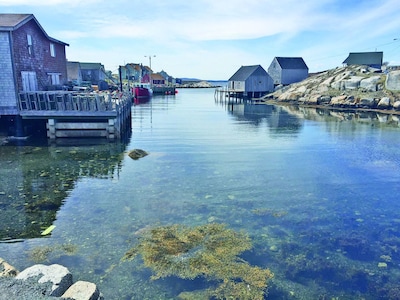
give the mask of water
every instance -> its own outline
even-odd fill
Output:
[[[276,275],[270,284],[269,299],[398,299],[400,294],[400,220],[398,199],[400,175],[400,131],[397,119],[382,115],[329,112],[322,110],[215,102],[213,89],[181,89],[176,96],[154,97],[152,102],[132,107],[132,136],[128,142],[113,144],[0,146],[0,238],[0,256],[21,270],[35,263],[61,263],[70,269],[75,279],[95,282],[106,299],[177,299],[177,294],[210,284],[199,279],[192,281],[171,277],[151,281],[152,270],[143,267],[141,259],[121,262],[121,258],[137,241],[138,233],[151,226],[177,224],[193,226],[215,222],[227,224],[228,228],[247,231],[253,242],[253,248],[242,255],[252,265],[270,269]],[[146,150],[150,155],[138,160],[129,159],[127,151],[135,148]],[[56,226],[51,235],[43,237],[40,233],[52,223]]]

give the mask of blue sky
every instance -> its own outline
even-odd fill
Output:
[[[71,61],[102,62],[107,69],[117,73],[118,66],[128,63],[141,63],[149,65],[148,55],[152,56],[152,69],[156,72],[164,70],[174,77],[193,77],[204,79],[226,80],[242,65],[262,65],[266,70],[275,56],[299,56],[303,57],[311,72],[321,71],[341,66],[349,52],[384,51],[384,61],[392,65],[400,65],[400,8],[398,0],[245,0],[156,0],[150,1],[128,0],[49,0],[0,0],[0,13],[33,13],[48,35],[71,45],[67,49],[67,59]]]

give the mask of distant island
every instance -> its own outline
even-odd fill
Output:
[[[218,81],[208,80],[188,79],[182,79],[181,78],[182,82],[181,84],[177,84],[176,88],[215,88],[220,87],[228,83],[226,82],[228,81]]]

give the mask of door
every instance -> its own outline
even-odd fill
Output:
[[[37,72],[27,71],[23,71],[21,72],[22,80],[23,91],[27,92],[30,91],[36,91],[38,88],[36,73]]]

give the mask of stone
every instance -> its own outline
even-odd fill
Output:
[[[68,298],[76,300],[98,300],[103,299],[96,285],[93,283],[88,282],[84,281],[78,281],[68,288],[68,290],[60,297],[64,298]]]
[[[15,277],[18,273],[18,272],[14,267],[7,263],[4,259],[0,258],[0,277]]]
[[[321,96],[319,100],[319,104],[329,104],[331,100],[331,97],[329,96]]]
[[[132,150],[128,153],[128,155],[129,157],[135,160],[136,160],[143,157],[148,155],[149,154],[145,151],[141,149],[134,149]]]
[[[391,108],[390,98],[388,97],[382,97],[378,103],[377,106],[378,108],[383,109]]]
[[[26,269],[19,273],[15,278],[19,280],[27,280],[33,277],[37,278],[39,284],[48,283],[52,283],[51,291],[49,296],[60,297],[72,284],[72,275],[66,267],[56,264],[51,265],[47,266],[48,265],[37,264]]]
[[[343,105],[347,97],[346,95],[339,95],[341,96],[332,97],[330,103],[330,104],[334,106],[338,106]]]
[[[392,71],[387,74],[386,81],[385,86],[386,84],[386,89],[393,91],[400,91],[400,70],[395,70],[397,71]]]
[[[359,102],[360,106],[369,108],[373,108],[376,104],[376,102],[374,98],[361,98]]]
[[[393,108],[396,110],[400,110],[400,101],[395,101],[393,105]]]
[[[344,86],[343,88],[347,90],[349,89],[351,90],[356,89],[360,86],[360,82],[364,79],[364,77],[358,76],[353,76],[349,79],[343,80]]]
[[[378,264],[378,268],[387,268],[387,263],[385,262],[379,262]]]
[[[312,104],[316,105],[319,104],[319,101],[321,97],[320,95],[314,95],[308,98],[305,98],[304,101],[305,104]]]
[[[380,81],[381,77],[379,76],[374,76],[360,80],[360,88],[362,88],[370,92],[374,92],[378,90],[378,82]]]

